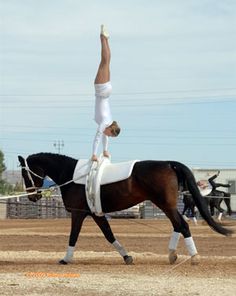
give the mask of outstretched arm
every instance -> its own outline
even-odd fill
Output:
[[[96,133],[93,144],[93,152],[92,159],[93,161],[97,161],[98,160],[97,158],[98,148],[101,141],[102,138],[103,150],[103,154],[105,157],[109,157],[110,156],[108,152],[108,136],[104,134],[104,126],[102,125],[100,125]]]
[[[110,155],[108,151],[108,147],[109,137],[107,135],[103,134],[102,138],[103,146],[103,156],[108,157],[110,157]]]
[[[209,182],[214,189],[215,186],[215,182],[214,181],[218,176],[218,174],[216,174],[214,175],[208,179]]]
[[[93,161],[97,161],[98,160],[97,157],[98,148],[101,141],[101,139],[103,135],[102,129],[100,128],[99,127],[95,135],[95,137],[93,143],[93,150],[92,159]]]
[[[216,183],[215,182],[215,186],[218,187],[223,187],[228,188],[232,185],[228,184]]]

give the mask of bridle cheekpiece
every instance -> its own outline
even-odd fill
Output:
[[[31,175],[31,174],[38,178],[42,180],[44,180],[44,177],[41,176],[37,174],[30,169],[26,159],[24,160],[25,162],[25,166],[20,167],[25,170],[30,181],[32,186],[30,187],[26,187],[26,190],[31,190],[31,189],[35,190],[36,194],[37,192],[38,194],[37,189],[41,188],[37,186],[36,186],[34,181]]]

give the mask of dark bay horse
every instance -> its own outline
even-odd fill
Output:
[[[215,214],[215,209],[217,210],[218,216],[218,220],[221,221],[222,214],[226,211],[221,207],[221,203],[224,201],[226,205],[228,215],[231,216],[232,212],[230,200],[230,193],[228,193],[221,191],[217,192],[217,190],[212,191],[209,195],[204,196],[204,198],[209,208],[212,218]],[[190,210],[190,214],[194,221],[195,218],[196,220],[196,216],[195,207],[196,205],[193,198],[192,198],[191,194],[187,193],[183,195],[183,199],[184,207],[182,213],[183,217],[184,216],[186,211]]]
[[[201,215],[212,229],[221,234],[226,235],[230,235],[232,231],[225,228],[213,220],[208,210],[206,203],[200,193],[193,175],[191,171],[184,165],[178,162],[172,161],[148,161],[137,162],[134,166],[131,176],[125,180],[101,186],[101,201],[103,212],[107,213],[122,210],[133,206],[146,200],[150,200],[163,211],[172,223],[173,229],[169,244],[169,261],[172,265],[177,259],[177,247],[180,236],[182,234],[193,264],[197,263],[198,259],[198,254],[188,226],[177,209],[178,189],[180,183],[187,184],[188,189],[192,195],[198,209]],[[99,217],[92,213],[87,204],[85,192],[85,185],[76,184],[72,181],[73,175],[77,160],[66,156],[49,153],[41,153],[30,155],[26,160],[20,156],[18,158],[22,168],[22,174],[25,184],[27,192],[32,194],[27,197],[32,201],[36,201],[42,197],[38,190],[42,187],[44,177],[48,176],[58,185],[65,184],[60,187],[62,197],[65,207],[71,214],[72,222],[68,248],[65,256],[59,263],[66,264],[72,260],[75,245],[77,241],[84,219],[89,215],[94,219],[108,241],[113,245],[123,258],[127,265],[132,263],[132,259],[114,236],[107,220],[104,216]]]
[[[222,215],[225,211],[221,206],[221,202],[222,204],[223,200],[227,208],[227,212],[230,217],[232,214],[231,204],[230,200],[231,194],[229,193],[218,190],[213,190],[209,195],[209,196],[213,196],[213,198],[209,198],[208,203],[210,208],[210,212],[213,217],[215,214],[215,208],[218,212],[219,216],[218,215],[218,220],[221,220]]]

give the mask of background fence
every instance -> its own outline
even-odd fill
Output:
[[[61,199],[60,196],[47,197],[43,197],[35,203],[28,200],[27,196],[18,199],[16,198],[10,199],[5,202],[1,202],[1,211],[3,216],[5,213],[5,218],[9,218],[12,219],[16,218],[25,219],[29,219],[36,218],[34,219],[53,218],[63,218],[70,217],[70,213],[67,212]],[[4,212],[3,207],[6,207]]]
[[[27,196],[22,197],[18,199],[17,198],[9,199],[5,201],[0,201],[0,218],[19,219],[28,219],[61,218],[65,218],[70,217],[70,213],[66,211],[60,195],[56,195],[51,197],[43,197],[35,203],[28,200]],[[129,209],[127,209],[122,211],[110,213],[108,215],[114,218],[141,218],[146,219],[161,218],[165,218],[165,214],[157,207],[153,205],[151,201],[146,201]],[[178,207],[181,212],[183,207],[182,199],[180,199]]]
[[[66,211],[60,195],[55,195],[48,197],[43,197],[36,202],[29,201],[27,196],[24,196],[18,199],[14,198],[0,201],[0,218],[3,219],[7,218],[12,219],[38,219],[51,218],[49,219],[58,218],[65,218],[70,217],[70,213]],[[151,219],[155,218],[159,219],[166,218],[165,214],[157,207],[150,201],[147,201],[128,209],[121,211],[107,214],[113,218],[136,218]],[[184,207],[182,194],[180,195],[177,206],[180,213],[182,213],[183,207]],[[225,208],[223,203],[222,206]]]

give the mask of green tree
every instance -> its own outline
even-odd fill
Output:
[[[22,183],[18,182],[16,182],[16,183],[13,190],[15,191],[13,192],[20,192],[24,191],[24,188]]]
[[[2,174],[6,169],[6,167],[4,163],[4,155],[2,151],[0,149],[0,194],[6,194],[10,193],[13,189],[13,186],[9,184],[4,180],[2,178]]]
[[[4,163],[4,155],[2,151],[0,149],[0,180],[2,178],[2,174],[6,169],[6,167]]]

